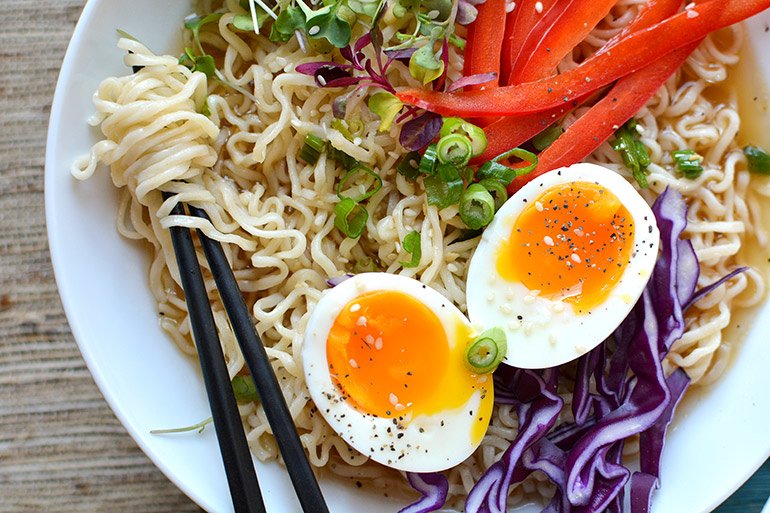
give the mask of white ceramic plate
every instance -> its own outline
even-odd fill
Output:
[[[192,10],[187,0],[160,2],[156,0],[91,0],[84,9],[62,67],[51,114],[46,161],[46,209],[51,253],[61,297],[75,337],[98,386],[121,422],[154,463],[181,489],[210,513],[232,511],[214,433],[210,428],[201,436],[150,436],[151,429],[192,424],[210,415],[196,362],[183,356],[159,328],[153,301],[147,287],[148,255],[137,245],[122,239],[115,230],[116,194],[104,169],[85,184],[70,177],[69,163],[86,152],[97,139],[97,131],[86,126],[86,120],[94,111],[90,97],[102,78],[130,72],[122,65],[122,52],[115,47],[117,27],[131,33],[157,51],[175,51],[181,32],[181,19]],[[655,496],[654,513],[698,513],[710,511],[747,479],[770,454],[770,393],[770,347],[769,343],[770,303],[762,309],[752,331],[727,374],[679,420],[669,438],[663,459],[662,488]],[[395,512],[399,506],[385,498],[367,494],[346,483],[326,479],[321,483],[333,513],[358,512],[364,504],[369,513]],[[300,511],[287,477],[277,464],[256,464],[268,509],[272,513]],[[769,12],[752,21],[752,38],[755,48],[769,41],[763,29],[770,21]],[[762,72],[770,78],[770,54],[762,53]]]

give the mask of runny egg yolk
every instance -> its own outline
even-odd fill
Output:
[[[574,182],[556,186],[545,191],[533,201],[529,202],[515,221],[509,238],[502,247],[497,259],[497,270],[504,279],[523,283],[528,289],[540,291],[540,295],[553,299],[562,299],[573,304],[577,312],[582,313],[603,302],[622,275],[631,255],[634,237],[634,227],[631,215],[614,193],[599,185],[589,182]]]
[[[335,320],[327,339],[327,357],[330,373],[336,385],[359,410],[380,417],[402,417],[432,414],[457,408],[467,402],[474,392],[480,390],[485,397],[491,382],[487,377],[474,375],[466,367],[463,360],[466,346],[471,339],[470,328],[458,321],[453,333],[448,333],[441,321],[433,311],[411,295],[398,291],[384,290],[364,294],[347,303]],[[481,411],[470,412],[479,418],[481,436],[488,422],[491,406],[491,395],[488,401],[482,401]],[[450,337],[460,343],[450,344]]]

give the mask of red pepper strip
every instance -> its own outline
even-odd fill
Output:
[[[611,51],[596,54],[577,67],[559,75],[538,81],[488,90],[453,93],[443,93],[421,89],[410,89],[400,92],[397,96],[404,102],[442,115],[464,117],[502,115],[520,115],[530,112],[542,111],[568,103],[651,63],[656,59],[688,44],[701,39],[711,32],[738,22],[770,7],[770,0],[711,0],[677,14],[647,29],[635,32],[618,42]]]
[[[485,127],[484,131],[487,139],[487,146],[483,154],[471,160],[471,165],[482,164],[503,153],[522,144],[538,134],[563,116],[569,109],[562,107],[556,109],[515,117],[507,117],[501,118]]]
[[[503,50],[501,72],[501,84],[511,85],[509,78],[515,64],[522,54],[523,50],[539,23],[545,18],[550,18],[549,14],[553,11],[558,13],[558,9],[554,9],[559,0],[522,0],[517,2],[506,23],[506,33],[503,45]],[[540,2],[541,8],[539,13],[536,6]],[[511,23],[511,17],[515,17],[515,23]]]
[[[498,80],[469,88],[471,90],[476,89],[480,90],[497,87],[500,71],[500,63],[504,32],[500,28],[500,20],[506,17],[506,0],[487,0],[478,6],[478,14],[476,20],[469,25],[466,41],[466,48],[463,74],[467,76],[493,72],[498,74]]]
[[[513,84],[528,82],[544,78],[553,74],[559,62],[577,46],[610,11],[615,4],[617,0],[572,0],[560,13],[554,23],[543,32],[542,37],[535,41],[528,42],[529,47],[520,60],[515,64],[509,83]]]
[[[687,58],[701,42],[697,41],[679,49],[663,57],[658,61],[618,81],[608,94],[575,122],[558,138],[538,156],[538,164],[535,170],[526,175],[516,178],[507,188],[511,194],[533,179],[548,171],[579,162],[593,152],[621,126],[638,112],[675,71],[681,67]]]
[[[514,50],[518,50],[511,47],[511,40],[515,31],[515,27],[517,23],[518,16],[521,11],[519,8],[520,1],[511,12],[507,13],[505,21],[505,26],[501,56],[501,74],[499,78],[500,85],[507,85],[507,79],[511,69],[511,52]]]
[[[566,113],[568,109],[562,106],[552,110],[515,117],[504,117],[484,128],[488,144],[484,154],[472,160],[471,164],[481,164],[529,140]],[[619,40],[621,35],[626,35],[638,30],[644,29],[657,23],[676,13],[682,0],[651,0],[627,26],[598,51],[606,51],[607,46],[614,44]]]

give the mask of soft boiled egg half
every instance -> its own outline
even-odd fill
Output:
[[[305,332],[302,354],[307,386],[318,410],[334,430],[350,445],[373,460],[396,469],[417,472],[439,471],[455,466],[467,458],[480,443],[488,427],[493,405],[492,375],[474,374],[466,364],[466,351],[476,335],[467,318],[440,293],[413,279],[385,273],[365,273],[357,275],[326,291],[314,309]]]
[[[503,205],[485,231],[471,261],[467,282],[468,313],[473,324],[502,327],[507,337],[507,354],[504,363],[520,368],[547,368],[570,361],[591,350],[611,334],[632,309],[646,286],[657,257],[659,232],[651,209],[630,183],[613,171],[594,164],[581,163],[546,173],[524,186]]]

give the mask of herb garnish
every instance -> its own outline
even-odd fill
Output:
[[[634,178],[641,188],[648,188],[647,174],[648,174],[647,168],[651,162],[647,148],[640,140],[639,126],[636,120],[632,118],[615,132],[615,138],[611,144],[612,148],[620,154],[624,163],[632,172]]]

